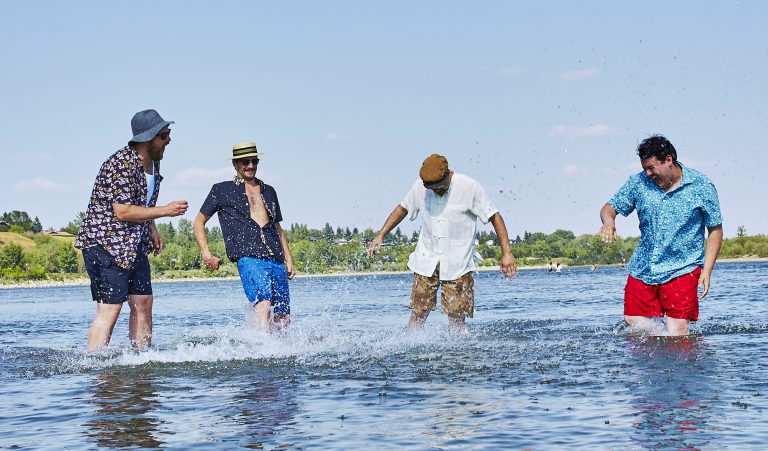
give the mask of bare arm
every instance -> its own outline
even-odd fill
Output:
[[[193,230],[196,242],[200,250],[201,256],[205,264],[206,269],[213,271],[219,268],[220,260],[218,257],[212,255],[209,249],[207,234],[205,229],[205,225],[210,218],[200,213],[198,213],[193,223]]]
[[[703,268],[698,283],[703,289],[700,299],[704,298],[708,292],[710,287],[710,279],[713,268],[721,247],[723,236],[722,224],[714,227],[708,228],[708,237],[705,246],[705,256]]]
[[[384,237],[390,232],[407,216],[408,212],[405,208],[398,204],[392,211],[379,232],[369,245],[368,250],[368,256],[372,257],[376,250],[379,250],[382,246]]]
[[[506,277],[511,278],[517,274],[517,267],[515,259],[510,249],[508,233],[504,220],[500,213],[498,212],[489,218],[492,225],[498,238],[502,254],[500,266],[500,270]]]
[[[291,253],[289,248],[288,241],[287,237],[279,223],[274,223],[279,236],[282,249],[284,254],[285,260],[286,269],[289,279],[291,279],[295,276],[296,272]]]
[[[187,201],[180,200],[172,202],[164,206],[148,207],[144,207],[136,205],[113,203],[112,205],[116,220],[137,223],[148,221],[163,217],[173,217],[183,215],[186,211],[188,207]]]
[[[599,234],[602,238],[604,242],[609,242],[618,237],[615,225],[615,220],[617,213],[615,209],[607,202],[601,209],[600,216],[602,222],[602,226],[599,231]]]

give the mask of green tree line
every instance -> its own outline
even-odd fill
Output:
[[[403,234],[399,227],[386,237],[382,250],[372,259],[367,258],[367,245],[375,235],[374,230],[332,226],[329,222],[321,229],[312,228],[304,224],[295,223],[285,228],[295,264],[299,273],[312,274],[379,271],[406,271],[408,257],[415,247],[419,233]],[[2,215],[14,221],[8,229],[33,241],[34,245],[30,250],[14,242],[0,244],[0,279],[7,281],[23,280],[56,279],[85,276],[81,254],[73,248],[73,238],[63,239],[36,230],[43,230],[37,219],[33,220],[24,212],[12,212]],[[593,265],[622,264],[628,261],[638,242],[638,237],[620,238],[610,243],[604,243],[596,233],[577,236],[569,230],[557,230],[552,233],[526,232],[510,241],[511,249],[521,267],[557,262],[568,265]],[[201,268],[201,259],[193,234],[192,222],[181,218],[176,225],[170,222],[156,224],[166,247],[158,256],[151,255],[150,260],[154,273],[162,277],[172,278],[226,276],[237,276],[236,265],[226,260],[223,236],[219,227],[211,227],[208,231],[210,250],[222,258],[222,266],[217,272],[211,273]],[[737,237],[724,240],[720,258],[757,257],[768,257],[768,237],[763,235],[747,236],[745,228],[739,227]],[[493,231],[482,230],[477,233],[477,250],[483,260],[478,266],[497,266],[501,257],[498,238]],[[83,217],[81,213],[61,231],[76,233]]]

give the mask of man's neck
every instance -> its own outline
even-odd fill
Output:
[[[154,173],[154,162],[149,156],[147,148],[143,143],[137,143],[133,149],[142,163],[145,173],[152,174]]]
[[[673,175],[670,181],[670,185],[665,192],[669,192],[675,190],[679,186],[682,179],[682,174],[683,172],[681,167],[674,165]]]

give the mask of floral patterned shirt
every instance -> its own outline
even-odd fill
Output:
[[[272,259],[280,262],[284,262],[284,255],[276,225],[283,220],[279,202],[274,188],[257,179],[261,188],[262,200],[269,217],[269,222],[261,228],[252,218],[244,183],[236,179],[236,181],[228,181],[214,184],[199,211],[208,218],[217,213],[225,243],[226,254],[231,261],[236,261],[241,257],[254,257],[262,259]]]
[[[112,203],[154,207],[156,203],[162,178],[159,172],[159,163],[155,161],[156,184],[149,202],[147,204],[147,183],[144,173],[142,161],[134,150],[126,146],[113,154],[103,163],[95,181],[86,214],[76,238],[75,247],[83,249],[99,245],[110,254],[121,268],[130,268],[139,252],[148,253],[152,250],[150,234],[150,220],[138,223],[116,220]]]
[[[679,186],[671,191],[665,192],[642,172],[633,175],[628,180],[611,199],[608,203],[620,214],[627,217],[632,211],[637,210],[641,235],[639,243],[632,256],[628,269],[632,276],[650,285],[662,284],[682,275],[692,272],[697,267],[703,265],[705,229],[721,225],[722,219],[717,192],[712,182],[703,174],[678,163],[682,170],[682,176]]]

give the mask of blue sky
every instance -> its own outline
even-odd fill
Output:
[[[212,183],[230,178],[233,171],[227,159],[234,143],[253,139],[265,154],[258,172],[278,190],[286,226],[291,223],[378,228],[416,179],[421,161],[432,152],[446,154],[452,168],[480,180],[505,218],[511,235],[569,229],[577,234],[597,232],[599,208],[639,166],[634,150],[639,141],[653,133],[665,134],[676,146],[681,161],[709,175],[719,190],[727,238],[742,224],[749,234],[768,233],[765,207],[768,128],[768,34],[765,27],[768,4],[759,1],[541,2],[356,2],[352,1],[300,2],[62,2],[5,2],[0,24],[2,36],[0,82],[0,211],[24,210],[39,218],[45,227],[62,227],[85,208],[100,163],[130,139],[130,118],[136,111],[154,107],[167,119],[176,121],[162,167],[164,180],[159,203],[185,198],[191,203],[186,218],[193,219]],[[635,218],[618,223],[620,235],[639,235]],[[415,230],[416,224],[403,224],[404,231]]]

